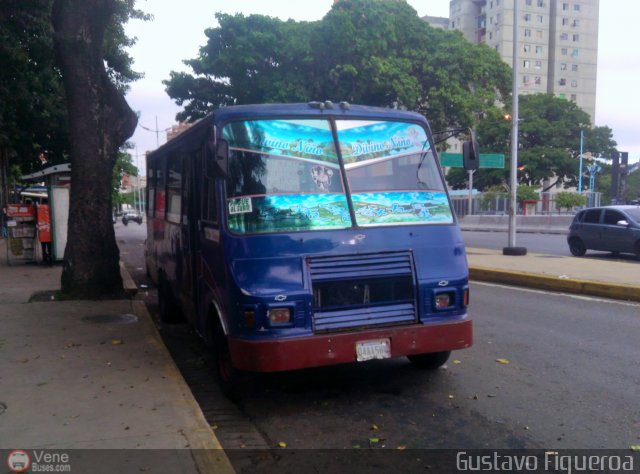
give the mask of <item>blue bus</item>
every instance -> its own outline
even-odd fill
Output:
[[[422,115],[406,111],[324,102],[305,104],[264,104],[221,108],[148,155],[148,235],[145,252],[148,272],[157,284],[160,314],[164,322],[185,316],[213,350],[221,386],[229,394],[242,371],[269,372],[405,356],[419,368],[435,369],[446,362],[451,351],[472,346],[472,322],[467,311],[469,297],[467,260],[461,232],[452,208],[428,123]],[[464,145],[465,163],[477,162],[477,150],[472,141]]]

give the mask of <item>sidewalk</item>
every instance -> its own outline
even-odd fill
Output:
[[[474,248],[467,248],[470,280],[487,281],[525,287],[633,301],[640,301],[640,261],[631,259],[624,261],[606,258],[572,257],[531,253],[524,256],[504,256],[501,250],[494,250]]]
[[[37,449],[55,450],[98,449],[133,449],[126,453],[127,468],[121,472],[174,472],[195,473],[202,472],[233,473],[233,468],[164,345],[143,302],[136,300],[75,301],[28,301],[35,292],[59,289],[61,266],[46,267],[34,264],[6,265],[5,239],[0,239],[0,387],[0,450],[23,449],[30,453]],[[94,466],[93,472],[116,472],[112,463],[107,471],[103,465]],[[115,457],[123,454],[112,450]]]

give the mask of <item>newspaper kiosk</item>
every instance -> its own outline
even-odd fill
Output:
[[[7,216],[7,263],[10,265],[20,262],[33,262],[36,258],[36,209],[34,204],[8,204],[6,211]]]
[[[44,183],[47,191],[48,208],[44,206],[34,206],[34,222],[33,226],[36,239],[34,245],[39,260],[47,260],[46,251],[50,251],[50,260],[55,261],[61,261],[64,257],[64,253],[67,241],[67,227],[69,211],[69,197],[71,177],[70,163],[48,167],[38,172],[22,176],[21,180],[25,182]],[[40,243],[46,243],[47,239],[49,244],[47,249]]]

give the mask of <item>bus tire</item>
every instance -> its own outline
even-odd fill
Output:
[[[160,278],[158,289],[158,298],[159,314],[160,320],[164,323],[171,324],[181,322],[182,318],[178,305],[176,303],[168,282],[164,278]]]
[[[212,352],[215,369],[216,374],[222,394],[226,397],[234,401],[238,400],[240,391],[239,388],[241,371],[235,368],[232,364],[227,335],[225,335],[217,315],[213,314],[212,317],[214,319],[212,341]]]
[[[437,369],[446,363],[450,356],[451,352],[449,351],[445,351],[441,352],[430,353],[411,355],[407,356],[411,363],[416,367],[422,369],[429,370],[433,370]]]

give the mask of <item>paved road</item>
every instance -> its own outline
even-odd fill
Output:
[[[527,233],[518,233],[516,236],[516,245],[526,247],[528,252],[552,255],[571,256],[566,240],[566,236],[559,234]],[[482,248],[500,250],[508,245],[508,232],[463,231],[463,238],[467,247],[474,248]],[[625,261],[636,261],[636,256],[629,254],[623,254],[615,255],[610,252],[603,252],[588,250],[584,258],[600,259],[606,261],[616,260]]]
[[[416,371],[402,359],[364,366],[353,365],[279,375],[263,381],[241,400],[245,410],[269,440],[307,448],[332,448],[368,445],[367,439],[373,435],[384,439],[387,447],[442,448],[490,447],[494,448],[543,447],[566,448],[627,448],[638,443],[640,414],[635,408],[640,379],[638,336],[640,332],[640,306],[472,283],[472,309],[475,319],[475,344],[473,348],[455,353],[446,370],[427,373]],[[379,429],[372,432],[374,423]]]
[[[627,448],[640,442],[640,413],[636,410],[640,376],[638,336],[640,332],[640,305],[539,292],[482,284],[472,284],[472,310],[475,321],[475,347],[455,353],[446,368],[432,373],[418,371],[403,359],[316,369],[249,378],[240,404],[229,404],[216,389],[206,352],[186,328],[173,333],[188,379],[195,380],[194,389],[211,423],[219,427],[219,438],[224,447],[249,447],[274,446],[281,442],[292,448],[402,447],[455,448],[491,447],[496,448],[540,447],[551,448]],[[116,229],[124,257],[137,278],[144,278],[140,259],[142,229],[137,226]],[[242,463],[233,465],[242,473]]]
[[[553,255],[571,256],[568,248],[565,235],[553,234],[541,234],[523,233],[521,234],[516,234],[516,245],[526,247],[529,252],[536,253],[545,253]],[[494,249],[501,249],[508,246],[508,232],[463,231],[463,237],[466,247]]]

